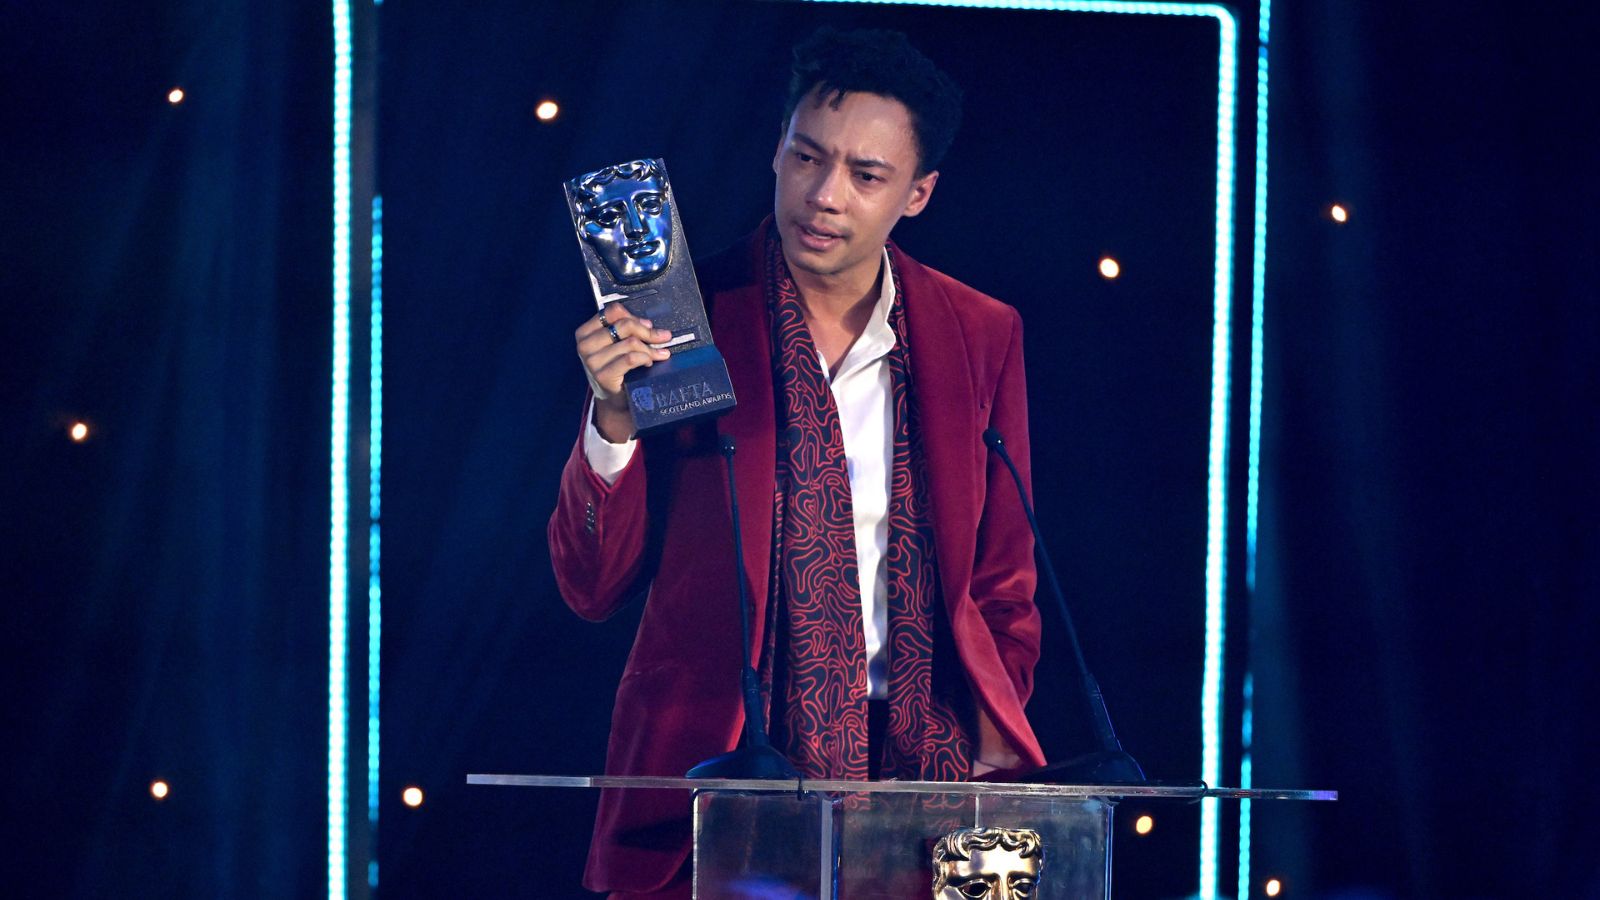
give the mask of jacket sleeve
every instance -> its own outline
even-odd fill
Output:
[[[986,453],[984,504],[979,523],[971,595],[994,639],[1002,663],[1022,704],[1026,704],[1033,690],[1035,666],[1039,658],[1041,634],[1040,617],[1034,598],[1037,582],[1033,536],[1010,473],[997,452]],[[1021,316],[1010,309],[1012,319],[1009,340],[995,386],[988,424],[999,432],[1021,476],[1031,502],[1031,473]]]
[[[582,618],[599,622],[614,614],[629,597],[630,589],[639,574],[647,535],[645,446],[641,443],[613,484],[609,485],[591,468],[585,456],[581,432],[563,469],[556,505],[547,529],[550,555],[558,587],[566,604]]]

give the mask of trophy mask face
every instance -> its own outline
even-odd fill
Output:
[[[997,849],[991,850],[974,850],[970,860],[951,860],[940,863],[942,887],[935,892],[935,900],[1026,900],[1033,896],[1038,876],[1038,858],[1024,858],[1018,851]]]
[[[603,184],[593,183],[602,172],[580,179],[585,190],[595,194],[582,208],[581,231],[583,238],[595,251],[618,284],[633,284],[647,280],[665,271],[669,258],[672,221],[665,186],[661,178],[636,164],[619,168],[637,173],[639,178],[621,174]]]
[[[984,839],[1006,829],[977,829],[976,839],[969,842],[952,835],[941,840],[934,850],[933,900],[1028,900],[1034,896],[1042,859],[1036,833],[1020,830],[1006,834],[1027,834],[1025,841]]]

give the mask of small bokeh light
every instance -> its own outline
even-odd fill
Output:
[[[1099,261],[1098,266],[1099,273],[1106,279],[1110,280],[1115,279],[1120,275],[1120,265],[1117,260],[1109,256],[1105,256]]]
[[[1349,212],[1345,206],[1341,204],[1335,203],[1329,209],[1329,215],[1331,219],[1337,223],[1343,224],[1347,222],[1349,218]]]
[[[160,801],[164,800],[168,797],[169,791],[169,784],[160,778],[151,782],[149,789],[151,795],[155,800]]]
[[[413,786],[407,786],[402,793],[402,801],[407,807],[414,808],[420,807],[424,801],[424,793],[419,787]]]
[[[550,122],[556,119],[560,112],[560,107],[555,101],[547,99],[539,103],[535,109],[535,115],[541,122]]]
[[[176,105],[181,103],[185,97],[185,91],[180,87],[174,87],[169,92],[167,96],[169,104]]]
[[[86,423],[78,421],[72,424],[69,429],[69,437],[74,442],[81,443],[88,439],[89,433],[89,429]]]
[[[1280,880],[1276,878],[1271,878],[1266,881],[1264,887],[1265,894],[1269,897],[1276,897],[1280,895],[1282,891],[1282,884]]]
[[[1134,827],[1135,832],[1140,835],[1148,835],[1153,830],[1154,824],[1153,816],[1146,814],[1140,816],[1135,820]]]

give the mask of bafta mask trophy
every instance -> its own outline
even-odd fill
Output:
[[[661,159],[642,159],[605,167],[565,182],[565,192],[598,307],[620,301],[629,312],[673,333],[665,346],[672,354],[667,360],[629,371],[624,382],[636,428],[640,434],[732,408],[735,400],[725,362],[714,344],[666,170]]]
[[[1026,900],[1033,897],[1043,859],[1043,849],[1040,834],[1030,829],[982,828],[962,828],[940,838],[933,850],[933,900]]]

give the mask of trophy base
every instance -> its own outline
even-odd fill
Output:
[[[624,378],[636,430],[641,434],[681,424],[705,416],[720,414],[735,406],[735,399],[725,361],[714,345],[707,345],[676,353],[669,359],[650,366],[631,370]]]

